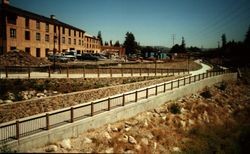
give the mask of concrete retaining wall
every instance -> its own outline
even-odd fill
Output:
[[[170,100],[174,100],[190,94],[195,93],[203,89],[207,86],[211,86],[218,82],[231,80],[236,81],[237,79],[237,73],[231,73],[227,74],[220,75],[213,77],[207,78],[203,80],[177,88],[171,91],[154,96],[137,102],[126,105],[127,106],[117,108],[107,112],[104,112],[93,117],[91,117],[75,122],[71,124],[67,124],[56,128],[26,137],[22,138],[19,140],[8,144],[8,146],[13,148],[20,152],[24,152],[31,148],[39,147],[62,140],[66,138],[77,137],[83,132],[89,129],[93,128],[97,128],[103,125],[125,119],[130,118],[141,112],[152,109],[156,108]]]

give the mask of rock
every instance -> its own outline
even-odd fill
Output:
[[[130,126],[134,126],[138,124],[140,122],[137,120],[129,120],[131,121],[127,121],[124,123]]]
[[[0,100],[0,104],[4,103],[4,102],[1,98]]]
[[[120,139],[120,141],[127,142],[128,142],[128,138],[130,138],[126,135],[123,135],[122,139]]]
[[[123,152],[126,154],[131,154],[136,153],[132,150],[127,150]]]
[[[162,111],[158,108],[155,108],[154,111],[155,113],[160,114],[161,112]]]
[[[172,150],[174,152],[181,152],[181,149],[178,147],[173,147]]]
[[[151,132],[146,132],[145,134],[145,138],[146,137],[151,140],[154,136],[153,135]]]
[[[135,145],[135,149],[139,151],[141,150],[141,146],[139,145]]]
[[[46,94],[42,93],[37,93],[36,96],[38,97],[42,97]]]
[[[49,146],[45,148],[45,152],[56,152],[58,149],[59,148],[55,145],[49,145]]]
[[[58,92],[56,91],[51,92],[54,94],[58,94]]]
[[[118,128],[114,127],[115,128],[111,128],[113,132],[118,132],[119,131]]]
[[[154,149],[155,151],[157,147],[157,143],[155,142],[154,142]]]
[[[107,129],[108,132],[112,132],[111,126],[112,125],[108,124]]]
[[[11,100],[4,100],[4,103],[13,103],[13,101]]]
[[[188,121],[189,125],[194,125],[195,123],[193,120],[189,119]]]
[[[112,139],[112,138],[108,132],[105,132],[104,135],[105,138],[109,140]]]
[[[28,95],[24,95],[21,97],[25,100],[28,100],[29,99]]]
[[[105,153],[114,153],[114,149],[113,148],[109,148],[105,150]]]
[[[181,127],[184,128],[186,127],[186,122],[182,120],[180,122]]]
[[[144,127],[148,127],[148,123],[146,118],[144,121]]]
[[[147,145],[149,144],[149,142],[147,138],[142,138],[141,140],[142,144]]]
[[[92,140],[87,137],[84,137],[83,139],[83,143],[87,144],[92,143]]]
[[[132,144],[137,144],[137,142],[134,137],[130,136],[128,138],[128,142]]]
[[[10,92],[8,92],[7,95],[8,99],[11,100],[15,100],[15,94]]]
[[[46,94],[48,91],[46,89],[42,92]]]
[[[124,129],[127,133],[131,128],[132,127],[128,127]]]
[[[70,139],[64,139],[60,144],[61,147],[65,149],[70,150],[71,148],[71,143]]]

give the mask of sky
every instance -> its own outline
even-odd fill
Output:
[[[234,40],[239,41],[243,40],[250,24],[250,0],[10,0],[10,4],[16,7],[23,9],[48,17],[52,14],[59,20],[86,31],[87,33],[96,36],[100,30],[102,34],[103,41],[124,42],[126,33],[131,32],[134,34],[136,41],[145,46],[162,46],[171,47],[175,44],[180,44],[183,36],[185,40],[186,46],[194,46],[206,48],[213,48],[218,46],[218,40],[221,45],[221,35],[225,33],[228,41]]]

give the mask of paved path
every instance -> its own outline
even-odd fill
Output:
[[[202,67],[202,68],[198,70],[194,71],[190,71],[191,76],[192,75],[196,75],[199,74],[204,73],[208,70],[212,68],[211,67],[201,62],[201,60],[196,60],[195,62],[203,66]],[[69,76],[68,78],[96,78],[99,76],[96,74],[69,74]],[[30,78],[48,78],[49,76],[50,75],[46,72],[31,72],[30,74]],[[28,78],[28,73],[9,73],[8,76],[8,78]],[[50,79],[51,78],[67,78],[67,75],[68,74],[51,73]],[[155,75],[155,73],[140,73],[133,73],[133,76],[156,76]],[[168,75],[176,75],[183,74],[183,72],[178,73],[174,73],[174,74],[171,72],[167,73],[158,73],[156,74],[157,76]],[[100,74],[99,78],[110,77],[111,77],[109,73],[105,74]],[[4,72],[0,72],[0,78],[6,78],[6,74]],[[122,74],[118,74],[114,73],[113,75],[112,73],[112,77],[122,77]],[[124,72],[123,77],[131,77],[131,73],[125,73]],[[187,73],[186,71],[185,74]]]
[[[200,59],[196,60],[195,61],[195,62],[203,66],[202,67],[202,68],[198,70],[194,71],[190,71],[191,76],[192,75],[195,75],[205,73],[209,70],[212,69],[209,65],[202,63]]]

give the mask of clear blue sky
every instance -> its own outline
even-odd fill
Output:
[[[123,44],[126,32],[132,32],[135,36],[136,40],[142,45],[157,45],[171,47],[173,43],[172,39],[172,35],[175,34],[175,43],[181,43],[181,37],[184,36],[187,46],[194,46],[208,48],[218,46],[218,41],[221,41],[221,35],[225,33],[228,41],[233,39],[236,41],[242,41],[250,23],[250,0],[10,0],[10,4],[17,7],[39,14],[49,17],[52,14],[56,15],[56,18],[61,21],[82,29],[93,35],[97,35],[98,31],[102,32],[103,41],[113,40],[114,43],[117,39]]]

